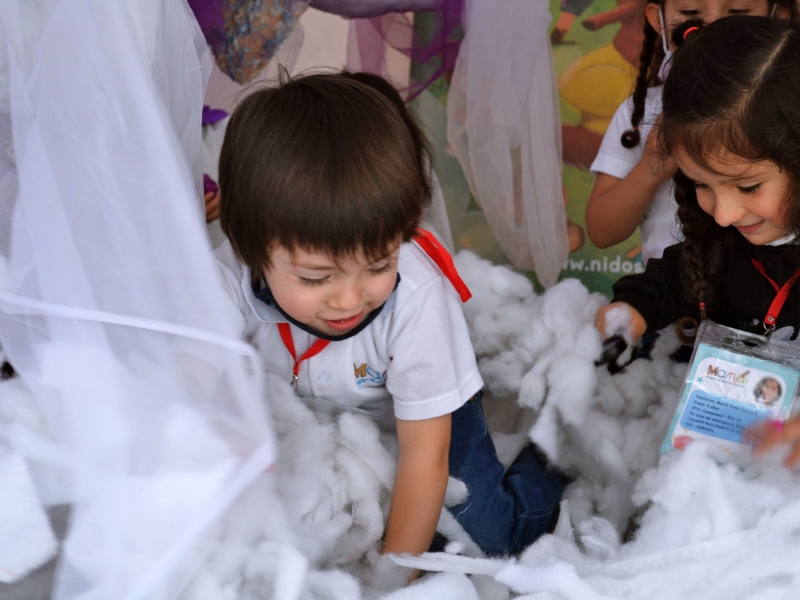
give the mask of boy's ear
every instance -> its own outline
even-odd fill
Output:
[[[645,16],[648,22],[653,29],[660,35],[661,33],[661,23],[659,17],[660,5],[654,2],[650,2],[646,5],[645,12]]]

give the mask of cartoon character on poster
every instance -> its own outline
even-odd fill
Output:
[[[559,278],[576,277],[591,290],[609,294],[614,281],[622,275],[643,271],[638,232],[623,243],[604,250],[598,249],[585,238],[584,229],[586,204],[595,179],[589,168],[597,153],[603,136],[616,109],[632,92],[638,71],[638,59],[643,43],[645,1],[641,0],[571,0],[562,7],[558,0],[551,0],[551,40],[558,42],[553,47],[561,112],[563,152],[563,194],[567,207],[569,247],[570,253]],[[456,247],[470,249],[495,262],[507,262],[483,216],[479,203],[471,194],[457,160],[448,154],[444,122],[450,82],[448,73],[431,83],[412,104],[433,144],[436,169],[443,187]],[[416,13],[414,21],[415,36],[422,40],[436,38],[437,27],[428,13]],[[412,62],[412,82],[428,82],[434,69],[447,63],[443,55],[441,64],[435,61],[430,64]]]
[[[632,93],[638,72],[639,62],[643,39],[644,4],[638,0],[621,0],[616,8],[594,15],[581,22],[588,31],[598,31],[609,26],[619,24],[619,29],[612,40],[585,54],[570,64],[559,77],[558,85],[561,98],[580,114],[578,124],[562,124],[564,163],[588,169],[596,156],[607,128],[617,108]]]
[[[615,3],[599,0],[590,3],[567,0],[559,11],[551,4],[555,23],[551,37],[554,44],[554,56],[559,74],[558,85],[561,100],[564,185],[568,198],[568,217],[578,227],[583,227],[586,204],[594,182],[594,175],[588,170],[597,155],[604,135],[617,108],[633,91],[638,73],[639,59],[643,44],[644,14],[646,3],[641,0],[620,0]],[[590,242],[573,249],[561,277],[577,277],[591,290],[609,293],[613,282],[621,276],[643,270],[638,232],[623,243],[604,250],[598,249]]]

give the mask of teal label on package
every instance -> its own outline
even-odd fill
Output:
[[[683,428],[733,442],[740,443],[745,429],[764,418],[765,414],[763,410],[737,402],[733,402],[723,397],[701,391],[695,389],[690,395],[680,423]]]

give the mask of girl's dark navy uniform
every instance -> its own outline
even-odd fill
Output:
[[[752,333],[765,334],[763,321],[776,293],[769,281],[755,267],[753,258],[761,263],[767,275],[780,286],[790,279],[800,266],[800,246],[794,243],[775,246],[754,246],[735,230],[731,230],[728,239],[729,250],[725,270],[722,276],[722,291],[718,303],[706,307],[709,319],[723,325]],[[660,330],[685,316],[700,320],[699,304],[687,300],[685,295],[683,250],[684,244],[677,244],[666,249],[661,259],[650,259],[644,273],[623,277],[613,285],[614,301],[626,302],[638,311],[647,323],[647,334]],[[800,282],[792,288],[775,324],[777,330],[788,325],[794,327],[793,340],[800,328]]]

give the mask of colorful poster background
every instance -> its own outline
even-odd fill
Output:
[[[568,218],[573,224],[571,246],[577,246],[570,254],[559,279],[577,277],[591,290],[610,295],[613,282],[624,274],[642,271],[639,230],[625,242],[604,250],[596,248],[584,234],[580,245],[581,232],[585,232],[584,209],[596,177],[588,170],[606,128],[617,107],[632,91],[636,75],[635,63],[641,50],[644,4],[639,0],[565,0],[563,6],[556,0],[551,0],[552,29],[568,23],[568,28],[553,34],[553,38],[563,38],[552,46],[558,78],[564,147],[564,167],[563,178]],[[496,263],[508,263],[467,184],[457,160],[447,152],[446,121],[446,106],[450,74],[436,81],[410,104],[417,113],[433,146],[435,167],[443,188],[456,249],[467,248]],[[415,31],[424,39],[434,27],[431,13],[416,13]],[[415,81],[424,81],[437,65],[412,63],[411,78]],[[540,289],[534,273],[529,271],[529,276]]]

